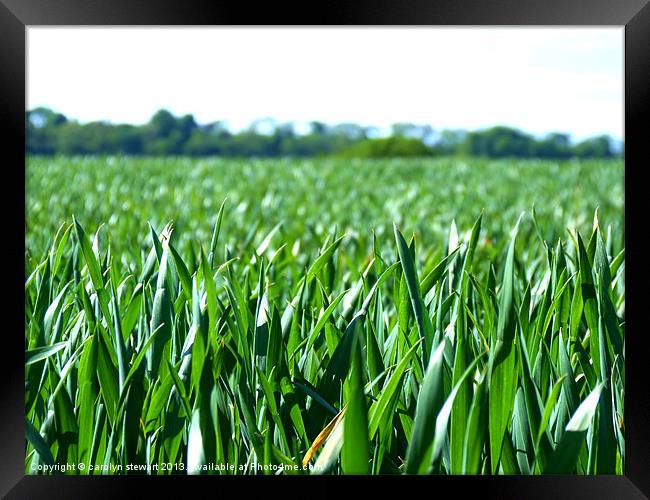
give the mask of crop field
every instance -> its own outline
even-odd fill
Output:
[[[29,157],[26,170],[25,299],[26,474],[623,474],[625,463],[625,276],[623,163],[619,161],[493,161],[474,159],[370,160],[265,160]]]

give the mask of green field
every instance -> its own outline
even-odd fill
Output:
[[[232,160],[228,159],[28,158],[26,177],[26,473],[52,473],[71,463],[66,473],[297,473],[450,473],[454,474],[623,473],[625,454],[623,399],[625,320],[623,163],[619,161],[566,162],[461,160]]]

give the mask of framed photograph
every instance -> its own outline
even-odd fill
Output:
[[[10,498],[98,496],[114,498],[137,483],[170,491],[215,476],[242,486],[299,481],[299,495],[313,490],[310,480],[381,486],[390,482],[507,498],[646,498],[650,493],[650,404],[645,375],[647,344],[640,320],[643,296],[643,213],[637,193],[648,157],[642,136],[650,101],[650,8],[644,0],[499,1],[329,2],[318,17],[288,5],[257,8],[205,2],[0,0],[1,108],[5,145],[7,183],[5,280],[24,293],[6,293],[5,315],[24,327],[6,328],[3,354],[0,492]],[[24,217],[9,216],[23,203]],[[10,264],[22,254],[25,267]]]

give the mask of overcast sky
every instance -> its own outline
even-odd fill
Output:
[[[94,28],[28,27],[27,107],[47,106],[80,121],[106,120],[116,123],[144,123],[161,107],[177,115],[191,113],[200,124],[225,119],[233,129],[243,128],[255,119],[271,117],[279,121],[353,122],[385,128],[395,122],[430,124],[436,129],[451,128],[474,129],[498,124],[511,125],[539,135],[552,131],[568,132],[576,139],[606,133],[621,140],[623,133],[623,28],[154,28]]]

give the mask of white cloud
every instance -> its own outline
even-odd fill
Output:
[[[44,104],[80,121],[101,120],[135,123],[144,123],[162,106],[177,114],[193,113],[200,123],[224,118],[235,128],[247,126],[254,118],[271,117],[283,121],[356,122],[384,127],[399,121],[428,123],[437,128],[475,128],[502,123],[540,134],[553,130],[570,132],[579,138],[604,132],[622,138],[623,122],[623,28],[142,28],[28,28],[28,108]]]

